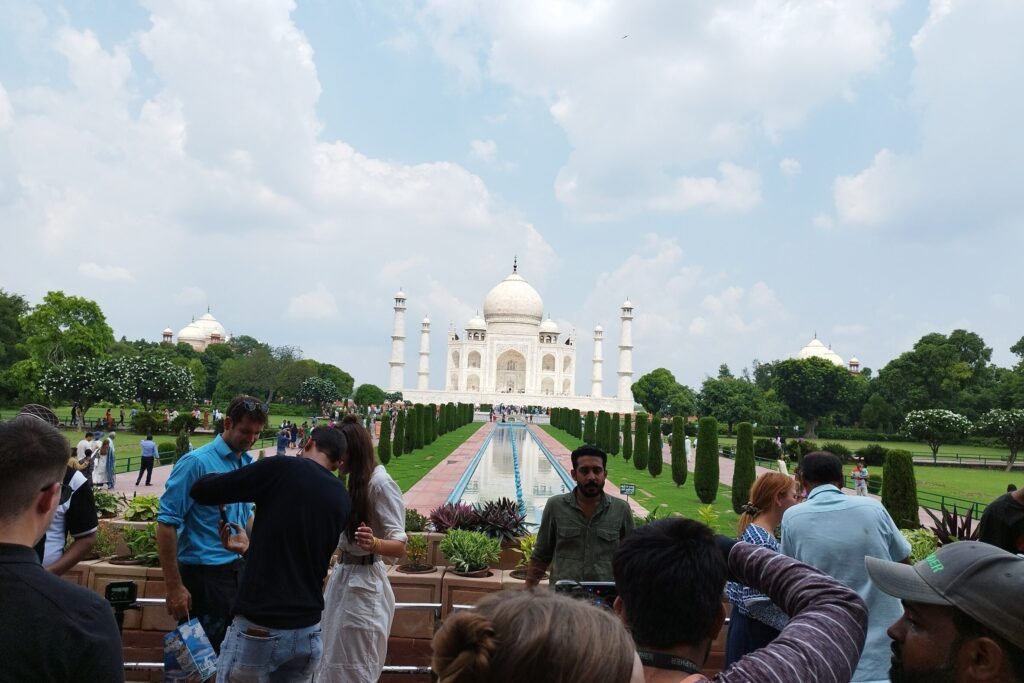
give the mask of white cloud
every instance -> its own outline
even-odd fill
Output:
[[[835,227],[835,220],[833,217],[826,214],[817,214],[813,220],[813,225],[819,229],[829,230]]]
[[[436,0],[414,11],[423,34],[438,58],[455,72],[462,87],[476,88],[484,78],[512,88],[518,97],[543,103],[573,149],[557,176],[556,194],[576,218],[593,219],[627,216],[649,207],[653,201],[678,194],[680,180],[701,180],[706,165],[728,160],[740,165],[756,141],[776,142],[824,104],[850,97],[859,78],[885,65],[890,49],[889,17],[899,3],[895,0],[869,0],[853,3],[812,2],[795,4],[777,0],[739,0],[728,3],[552,3],[547,0],[531,0],[509,4],[469,0],[455,3]],[[661,202],[665,208],[679,212],[707,205],[703,201]]]
[[[195,286],[187,286],[179,291],[175,297],[175,301],[180,305],[185,306],[200,304],[208,300],[205,292],[202,288]]]
[[[130,281],[134,279],[130,271],[123,267],[108,265],[101,265],[94,262],[86,262],[78,266],[78,272],[85,277],[99,281],[110,282],[121,282]]]
[[[473,139],[470,144],[470,157],[492,164],[496,161],[497,149],[497,145],[495,141],[490,139],[485,140]]]
[[[794,177],[800,174],[802,169],[802,165],[798,160],[791,158],[784,158],[779,163],[779,169],[786,177]]]
[[[309,320],[324,321],[334,319],[338,314],[338,306],[334,295],[323,283],[318,283],[314,289],[291,297],[288,305],[287,316],[292,319],[299,320]]]
[[[955,0],[934,0],[927,21],[911,41],[915,64],[909,101],[918,117],[916,144],[907,149],[881,148],[865,169],[838,177],[832,187],[838,220],[845,224],[896,228],[934,237],[936,233],[1010,229],[1024,216],[1017,180],[1024,174],[1024,137],[1015,133],[1024,117],[1024,97],[1018,85],[1024,78],[1024,51],[1016,33],[1024,18],[1024,4],[1006,1],[977,4]]]
[[[406,54],[414,52],[419,47],[419,39],[416,33],[406,30],[402,30],[395,34],[384,40],[383,44],[396,52]]]
[[[761,202],[761,184],[760,177],[757,173],[730,163],[719,163],[720,178],[708,177],[686,177],[678,178],[668,194],[654,199],[652,206],[660,210],[681,211],[696,207],[707,207],[730,211],[747,211]]]
[[[13,121],[13,108],[6,89],[0,82],[0,130],[9,127]]]
[[[861,323],[851,323],[847,324],[839,324],[832,326],[832,332],[837,335],[844,336],[862,335],[868,330],[867,326]]]

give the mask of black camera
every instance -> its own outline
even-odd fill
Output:
[[[133,581],[116,581],[108,584],[105,589],[105,597],[112,606],[116,608],[126,609],[136,604],[137,598],[137,584]]]
[[[558,580],[555,585],[556,592],[564,594],[574,598],[586,600],[599,607],[611,610],[618,593],[614,582],[590,581]]]

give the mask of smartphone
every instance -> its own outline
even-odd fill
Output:
[[[228,521],[226,513],[226,509],[225,505],[220,505],[219,508],[221,524],[228,525]]]

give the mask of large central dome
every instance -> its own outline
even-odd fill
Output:
[[[523,278],[518,273],[513,272],[487,294],[484,304],[484,318],[487,323],[528,323],[539,326],[543,316],[543,302],[538,292]]]

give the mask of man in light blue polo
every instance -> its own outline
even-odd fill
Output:
[[[902,616],[902,607],[899,600],[883,592],[870,581],[865,565],[865,556],[907,563],[911,548],[884,507],[874,499],[847,495],[842,492],[843,474],[841,461],[833,454],[819,451],[806,455],[802,464],[803,480],[810,492],[806,502],[789,508],[782,518],[782,553],[816,568],[855,590],[869,607],[868,630],[862,656],[852,681],[859,683],[887,682],[891,655],[887,628]]]
[[[250,464],[253,458],[247,451],[257,439],[267,421],[267,405],[250,396],[238,396],[229,403],[224,418],[224,431],[210,443],[188,453],[175,464],[160,501],[157,534],[159,556],[166,586],[168,613],[182,621],[188,616],[198,617],[214,648],[218,651],[230,620],[230,610],[239,585],[243,561],[238,555],[225,549],[220,536],[221,512],[218,506],[197,505],[188,493],[193,485],[201,476],[233,471]],[[252,516],[252,503],[235,503],[224,506],[224,519],[229,523],[248,526]]]

